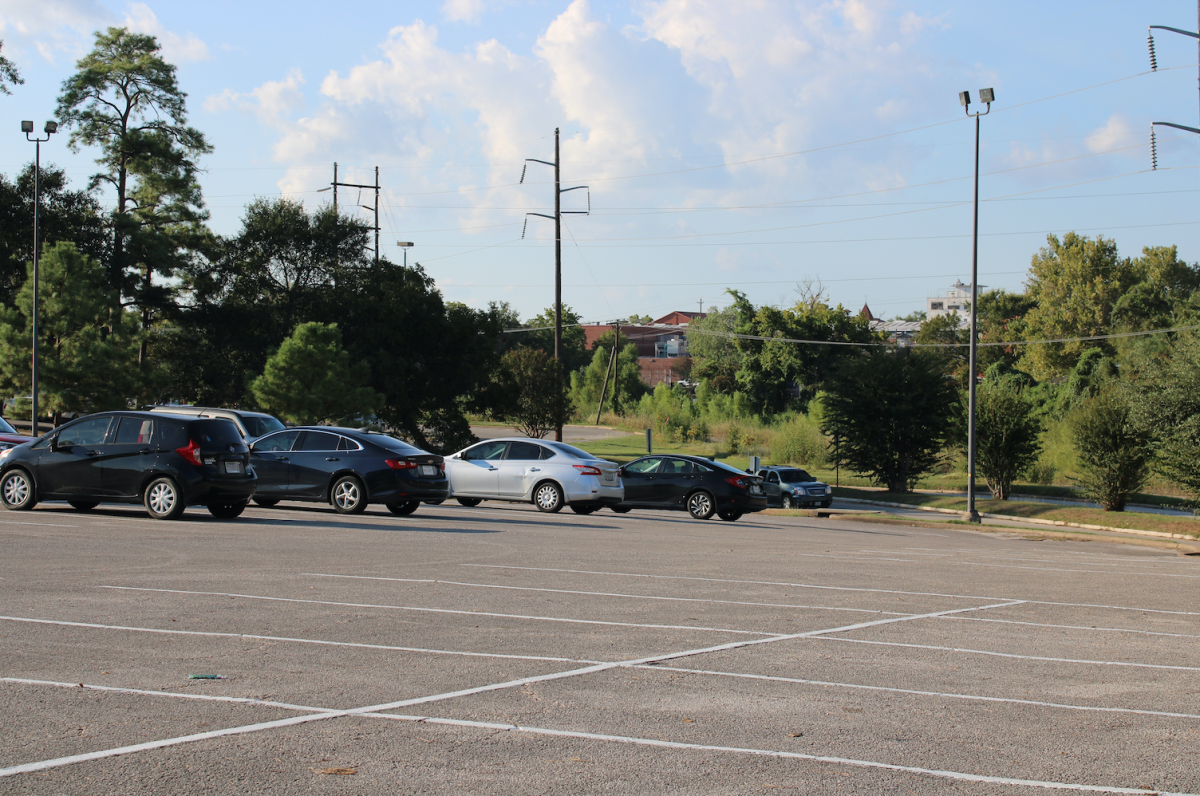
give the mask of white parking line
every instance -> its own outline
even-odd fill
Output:
[[[303,573],[310,576],[345,579],[440,584],[455,586],[538,592],[660,601],[687,602],[762,607],[857,612],[898,616],[908,616],[913,612],[898,612],[870,609],[752,602],[633,594],[556,589],[463,582],[444,580],[419,579],[315,573]]]
[[[1077,626],[1040,623],[998,619],[990,619],[979,617],[954,617],[966,621],[977,621],[1047,628],[1080,630],[1100,632],[1123,633],[1165,637],[1200,639],[1200,635],[1141,630],[1125,628],[1086,626]]]
[[[358,603],[252,595],[247,594],[137,587],[102,585],[97,588],[118,590],[221,597],[344,607],[369,608],[511,619],[637,628],[683,630],[764,636],[774,636],[775,632],[728,629],[700,626],[645,624],[569,618],[483,612],[421,607]]]
[[[749,679],[837,688],[874,691],[970,701],[997,703],[1007,703],[1087,712],[1122,713],[1171,718],[1200,719],[1200,714],[1179,713],[1139,709],[1081,705],[1031,700],[945,692],[938,692],[859,684],[791,678],[778,676],[694,669],[669,666],[649,665],[637,668],[662,671],[668,671],[710,676]]]
[[[1061,602],[997,596],[964,595],[855,587],[847,587],[789,582],[746,580],[691,576],[670,575],[530,567],[507,565],[463,563],[465,567],[487,568],[622,577],[752,585],[761,585],[861,593],[875,593],[914,596],[937,597],[986,601],[1011,599],[1022,604],[1106,609],[1191,616],[1200,616],[1200,612],[1145,608],[1140,607]]]
[[[32,618],[0,616],[0,620],[26,623],[108,630],[172,635],[197,636],[272,641],[342,647],[358,648],[431,654],[566,663],[597,663],[595,661],[558,657],[473,652],[336,641],[226,632],[181,630],[112,625]]]
[[[962,648],[894,642],[887,642],[859,639],[837,638],[822,639],[823,640],[862,644],[952,652],[983,655],[1025,660],[1106,666],[1111,666],[1190,671],[1200,671],[1200,667],[1113,661],[1062,658],[1026,655]]]
[[[851,631],[874,626],[1005,607],[1013,603],[1004,603],[995,605],[969,607],[905,617],[896,617],[834,628],[732,642],[714,646],[616,662],[597,664],[550,674],[539,675],[444,693],[358,708],[290,718],[160,740],[106,750],[36,762],[0,769],[0,778],[23,773],[30,773],[82,762],[172,746],[202,740],[261,731],[344,716],[361,715],[529,685],[622,668],[636,667],[640,665],[775,642]]]
[[[26,522],[6,520],[4,524],[9,525],[35,526],[44,527],[75,528],[81,527],[76,525],[59,524],[32,522]]]
[[[1091,570],[1028,566],[1009,564],[997,564],[966,561],[955,562],[959,565],[1044,571],[1112,575],[1138,576],[1143,577],[1149,576],[1158,577],[1200,579],[1200,575],[1178,574],[1159,572],[1152,573],[1143,571],[1135,572],[1100,571]]]
[[[48,686],[76,690],[110,692],[134,695],[233,703],[270,707],[288,710],[321,713],[335,712],[333,709],[284,703],[261,699],[212,695],[205,694],[158,691],[89,684],[60,682],[8,677],[0,677],[0,683]]]

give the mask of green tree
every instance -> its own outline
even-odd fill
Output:
[[[978,299],[977,322],[978,345],[977,352],[977,366],[980,371],[985,371],[1001,360],[1011,367],[1015,366],[1021,354],[1021,345],[996,345],[1025,339],[1025,316],[1035,304],[1025,293],[1012,293],[997,289],[983,292]]]
[[[693,358],[695,377],[706,381],[713,391],[724,394],[731,394],[735,391],[737,374],[741,368],[744,356],[737,346],[733,337],[738,324],[738,310],[732,305],[724,309],[711,308],[704,318],[694,318],[689,322],[686,334],[689,355]]]
[[[366,362],[352,362],[349,352],[343,349],[341,332],[336,325],[312,322],[299,324],[293,333],[267,361],[264,373],[250,384],[250,392],[259,405],[288,421],[304,425],[346,418],[360,418],[373,414],[382,402],[383,397],[367,386],[369,367]]]
[[[938,460],[950,430],[948,419],[956,407],[957,393],[942,371],[941,361],[918,350],[902,349],[897,351],[877,350],[841,358],[829,376],[821,403],[824,413],[824,433],[839,437],[838,454],[842,463],[859,473],[865,474],[892,492],[907,492]]]
[[[1032,259],[1026,294],[1035,304],[1025,316],[1025,330],[1029,340],[1044,340],[1102,335],[1108,332],[1113,307],[1132,285],[1141,281],[1143,269],[1136,263],[1119,258],[1115,242],[1099,237],[1094,240],[1071,232],[1061,240],[1055,235],[1048,236],[1048,243]],[[1027,346],[1023,357],[1024,367],[1040,381],[1062,376],[1070,370],[1086,348],[1105,347],[1101,342],[1081,342],[1051,343]]]
[[[137,387],[136,355],[139,336],[135,321],[122,314],[117,293],[110,288],[102,265],[78,251],[72,243],[62,242],[45,248],[39,264],[39,408],[58,422],[64,412],[88,412],[126,408]],[[16,299],[17,310],[0,309],[0,390],[7,395],[28,395],[31,390],[32,263],[27,278]]]
[[[641,368],[636,346],[622,333],[617,359],[609,378],[604,407],[615,414],[622,415],[648,391],[641,379]],[[606,374],[609,370],[610,361],[616,334],[610,329],[597,339],[591,361],[585,369],[572,375],[572,400],[579,411],[593,419],[599,404]]]
[[[939,359],[943,362],[944,371],[949,375],[954,375],[961,385],[966,385],[969,360],[969,321],[955,311],[926,320],[914,338],[914,344],[929,346],[926,353]]]
[[[518,346],[503,355],[499,372],[501,378],[507,383],[510,398],[496,415],[530,437],[541,438],[567,418],[565,408],[569,403],[565,398],[558,362],[541,350]]]
[[[1080,474],[1077,480],[1085,493],[1100,504],[1107,511],[1123,511],[1129,496],[1143,486],[1148,476],[1148,437],[1135,421],[1129,404],[1116,388],[1110,388],[1081,404],[1068,419],[1073,440],[1079,456]]]
[[[110,257],[111,235],[106,215],[93,192],[69,190],[64,170],[51,166],[41,168],[40,182],[39,236],[44,244],[73,242],[80,252],[104,265]],[[0,305],[12,306],[17,293],[26,276],[26,265],[33,258],[32,227],[34,192],[34,164],[30,163],[12,182],[0,174]]]
[[[24,83],[23,79],[20,75],[18,68],[8,59],[0,54],[0,93],[7,95],[11,95],[11,91],[8,85],[19,85]],[[0,50],[3,46],[3,41],[0,39]]]
[[[1042,423],[1036,415],[1034,406],[1025,398],[1020,379],[1015,377],[988,378],[976,389],[976,447],[977,465],[995,499],[1008,500],[1015,478],[1036,461],[1041,450],[1040,438]]]
[[[569,374],[586,367],[592,356],[586,349],[586,334],[581,325],[581,316],[568,305],[562,305],[562,329],[561,348],[564,383],[569,379]],[[554,328],[555,322],[554,307],[548,307],[540,314],[528,320],[524,325],[532,331],[513,334],[516,344],[540,350],[552,358],[554,354]]]
[[[1193,333],[1174,342],[1170,347],[1165,358],[1155,359],[1129,386],[1131,395],[1130,405],[1134,422],[1151,440],[1153,453],[1152,466],[1158,472],[1181,486],[1195,499],[1200,500],[1200,337]]]
[[[114,27],[97,34],[94,49],[75,64],[78,71],[64,82],[56,113],[64,126],[73,129],[68,144],[74,152],[82,145],[99,147],[101,171],[92,177],[92,186],[107,183],[115,192],[111,280],[138,309],[144,330],[173,308],[175,296],[171,278],[188,263],[193,251],[206,245],[202,223],[206,218],[197,177],[197,159],[212,150],[202,133],[186,124],[186,95],[178,86],[175,66],[164,61],[156,37]]]

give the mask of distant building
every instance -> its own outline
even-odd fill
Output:
[[[671,370],[671,360],[687,356],[686,330],[689,323],[698,318],[705,318],[707,313],[674,311],[648,324],[620,324],[620,335],[636,346],[642,370],[642,381],[652,387],[664,382],[669,384],[679,380]],[[583,324],[586,349],[592,349],[600,337],[614,328],[614,324]]]
[[[942,316],[956,311],[962,316],[970,310],[971,286],[964,283],[957,279],[955,284],[947,291],[945,296],[927,298],[926,317],[931,318]]]

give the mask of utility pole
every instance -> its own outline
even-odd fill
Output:
[[[1189,132],[1200,134],[1200,129],[1193,127],[1166,122],[1151,122],[1151,156],[1152,170],[1157,169],[1157,158],[1154,125],[1166,126]],[[1200,33],[1191,32],[1167,26],[1151,25],[1150,30],[1157,29],[1166,30],[1194,38],[1198,40],[1198,54],[1200,54]],[[1152,31],[1148,36],[1149,57],[1152,71],[1157,71],[1157,66],[1154,41]],[[1198,30],[1200,30],[1200,0],[1197,1]]]
[[[610,375],[618,361],[619,351],[619,340],[620,320],[614,322],[614,329],[615,333],[614,346],[610,354],[610,361],[606,372],[595,423],[599,424],[601,413],[607,390]],[[617,386],[617,381],[614,377],[613,382],[613,400],[612,405],[616,406]]]
[[[562,329],[561,296],[562,283],[561,276],[561,216],[564,212],[568,214],[590,214],[590,189],[585,185],[564,189],[560,188],[560,159],[559,128],[555,128],[555,154],[552,162],[527,157],[519,185],[523,183],[528,162],[535,162],[554,167],[554,214],[530,213],[525,214],[551,219],[555,222],[555,301],[554,358],[558,364],[560,383],[563,376],[561,350]],[[561,211],[561,193],[580,189],[588,190],[588,211]],[[556,401],[556,441],[562,441],[562,391],[561,384]],[[525,237],[525,228],[521,237]]]
[[[374,224],[372,228],[375,234],[374,247],[374,260],[377,265],[379,258],[380,236],[379,211],[380,192],[379,167],[375,166],[375,180],[373,185],[341,182],[338,179],[338,164],[334,161],[333,168],[333,180],[331,184],[333,200],[333,209],[336,217],[338,206],[337,188],[339,186],[373,190],[375,194],[374,207],[358,205],[363,209],[374,211]],[[321,192],[328,191],[330,187],[317,190]]]

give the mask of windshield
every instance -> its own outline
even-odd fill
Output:
[[[0,433],[17,434],[16,430],[5,420],[0,416]]]
[[[583,450],[567,444],[559,442],[548,442],[543,443],[555,450],[580,459],[591,459],[595,460],[601,458]]]
[[[811,482],[815,480],[810,474],[802,470],[789,470],[785,471],[780,471],[779,475],[782,482],[787,483],[804,483]]]
[[[284,424],[273,416],[265,415],[243,415],[241,419],[250,437],[259,437],[272,432],[285,428]]]

